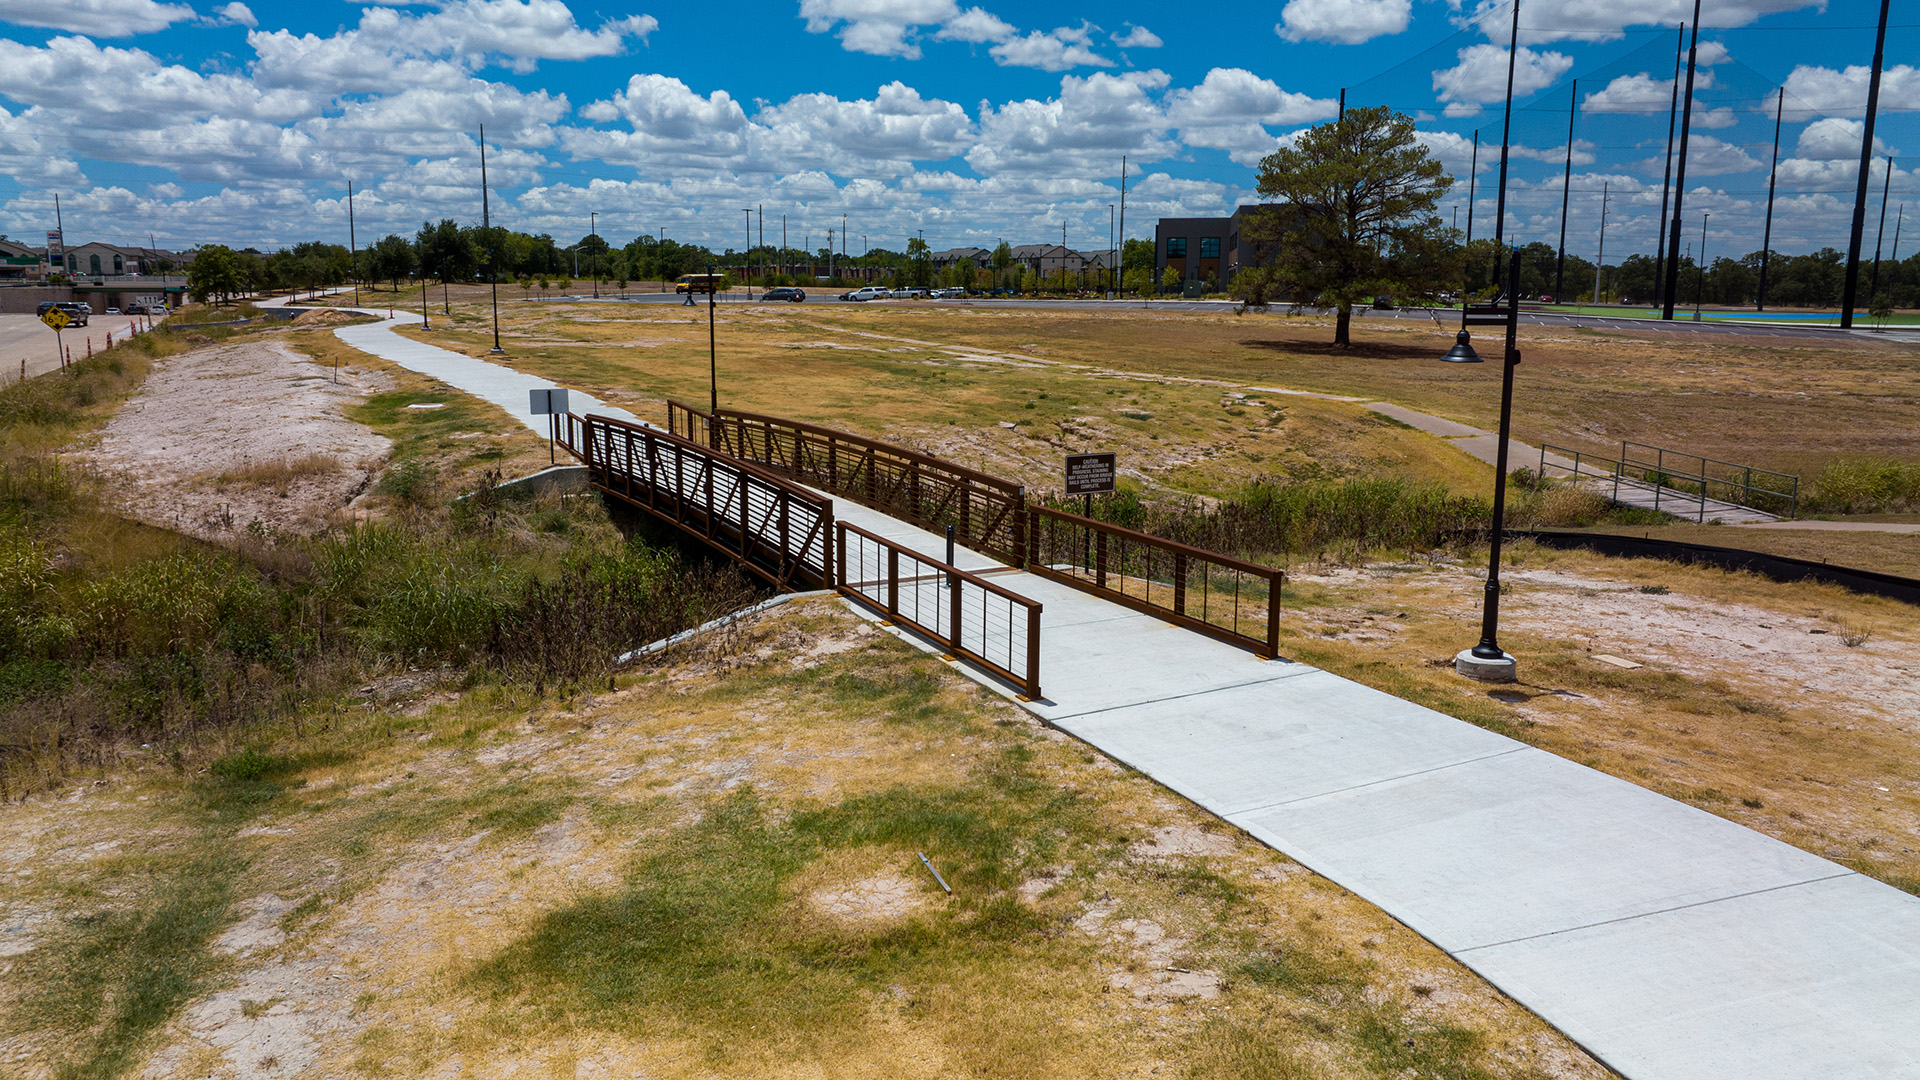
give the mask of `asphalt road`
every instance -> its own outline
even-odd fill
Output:
[[[0,383],[11,382],[21,377],[23,360],[25,375],[30,378],[60,367],[55,333],[32,314],[0,314]],[[136,321],[145,322],[137,317],[100,315],[95,314],[86,327],[71,327],[58,336],[75,360],[85,359],[89,339],[95,348],[105,348],[107,332],[111,331],[117,340],[124,338],[130,325]]]
[[[1693,322],[1689,319],[1663,320],[1522,311],[1521,326],[1600,329],[1641,332],[1713,335],[1828,338],[1849,333],[1881,340],[1920,342],[1920,333],[1855,331],[1813,326],[1731,324],[1713,321]],[[835,293],[809,290],[806,305],[874,304],[888,306],[917,305],[1076,310],[1147,308],[1168,311],[1226,311],[1238,306],[1231,301],[1205,300],[1155,300],[1145,304],[1139,300],[1017,299],[840,301]],[[1390,310],[1355,310],[1356,321],[1387,319],[1425,322],[1450,331],[1459,328],[1459,309],[1410,308]],[[687,297],[675,294],[631,292],[623,295],[561,296],[522,302],[621,303],[685,306]],[[744,293],[721,294],[720,305],[747,303]],[[1478,327],[1473,336],[1485,340],[1499,333],[1499,327]],[[1291,309],[1276,304],[1267,313],[1284,315]],[[696,298],[696,307],[707,303],[705,296]],[[756,293],[753,304],[763,304]]]

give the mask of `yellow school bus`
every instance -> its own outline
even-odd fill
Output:
[[[725,275],[717,274],[684,274],[677,279],[675,291],[678,294],[691,293],[708,294],[718,292],[724,283]]]

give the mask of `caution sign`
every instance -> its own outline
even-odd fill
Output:
[[[1065,460],[1065,492],[1069,495],[1080,494],[1084,495],[1110,493],[1115,491],[1116,457],[1114,453],[1068,455]]]
[[[51,308],[40,317],[42,322],[54,330],[59,331],[67,327],[71,321],[70,316],[64,311],[58,308]]]

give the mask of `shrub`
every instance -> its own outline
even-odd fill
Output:
[[[1802,509],[1814,512],[1852,513],[1872,513],[1920,507],[1920,463],[1905,463],[1889,459],[1869,458],[1843,458],[1828,463],[1802,500]]]

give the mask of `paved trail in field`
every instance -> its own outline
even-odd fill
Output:
[[[1617,1071],[1634,1079],[1920,1077],[1920,898],[1703,811],[1515,741],[1302,664],[1267,660],[1061,585],[1008,569],[993,581],[1045,604],[1041,674],[1047,697],[1023,707],[1171,788],[1387,911],[1559,1028]],[[491,401],[539,432],[545,420],[528,416],[526,390],[543,383],[507,368],[400,338],[391,322],[336,330],[343,340]],[[944,541],[930,532],[840,500],[841,516],[937,558]],[[968,668],[960,668],[1000,694],[1012,691]],[[965,565],[991,566],[991,559],[969,553]]]

